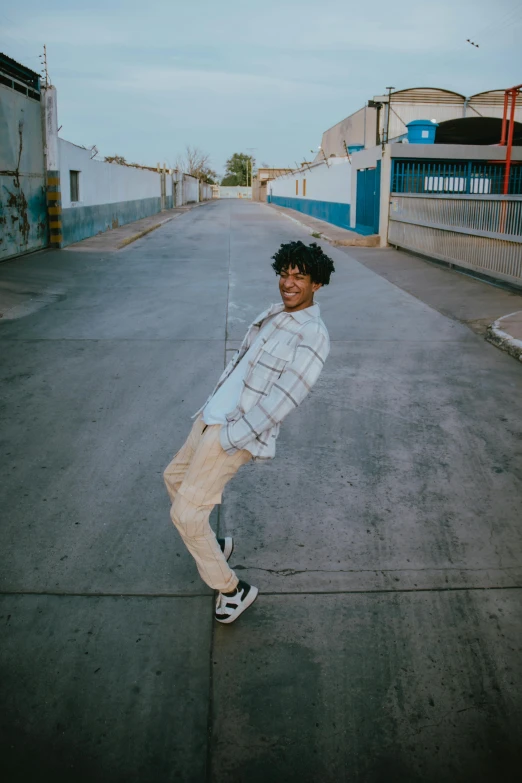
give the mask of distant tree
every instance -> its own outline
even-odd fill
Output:
[[[176,162],[176,169],[209,184],[215,184],[217,176],[216,172],[210,167],[210,155],[204,152],[197,147],[193,147],[187,145],[184,154],[177,157]]]
[[[105,162],[114,163],[121,165],[129,165],[126,160],[123,156],[115,155],[113,156],[106,156],[104,159]]]
[[[226,171],[221,183],[224,186],[247,186],[247,176],[249,185],[251,182],[251,171],[255,166],[255,159],[244,153],[235,153],[226,161]]]

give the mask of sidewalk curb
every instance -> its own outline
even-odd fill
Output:
[[[117,250],[122,249],[135,241],[148,234],[160,227],[179,217],[181,213],[167,218],[121,241],[117,246]]]
[[[276,207],[269,204],[263,204],[266,206],[281,215],[296,223],[307,231],[311,235],[318,233],[320,233],[320,239],[323,239],[331,244],[335,247],[379,247],[379,238],[376,234],[376,243],[368,244],[364,242],[363,235],[361,235],[361,242],[346,240],[336,240],[328,236],[323,232],[318,232],[298,219],[284,212],[279,211]]]
[[[122,249],[130,244],[155,230],[173,220],[180,217],[184,212],[179,213],[171,216],[123,240],[118,244],[116,249],[118,250]],[[194,208],[208,204],[212,200],[208,200],[189,205],[186,211],[190,211]]]
[[[515,358],[522,362],[522,340],[515,338],[507,332],[502,329],[502,323],[505,319],[517,314],[519,311],[512,313],[498,319],[488,327],[486,335],[486,340]]]

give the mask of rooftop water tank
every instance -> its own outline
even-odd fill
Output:
[[[406,125],[408,132],[408,142],[411,144],[434,144],[435,140],[436,130],[438,126],[437,122],[430,120],[419,119],[411,122]]]

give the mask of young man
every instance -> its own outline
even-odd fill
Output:
[[[298,241],[280,245],[272,266],[278,277],[282,304],[274,305],[260,315],[249,328],[239,350],[227,366],[207,402],[195,415],[196,419],[188,439],[163,473],[171,504],[171,517],[189,551],[195,559],[200,575],[207,585],[218,592],[215,617],[220,623],[231,623],[256,599],[259,589],[239,579],[227,563],[233,551],[233,538],[217,539],[209,524],[209,516],[215,504],[220,503],[224,487],[240,467],[251,460],[273,458],[281,421],[305,398],[319,376],[329,351],[328,333],[313,298],[318,288],[329,283],[335,265],[317,244],[306,245]]]

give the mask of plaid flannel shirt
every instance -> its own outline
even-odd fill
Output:
[[[328,332],[320,316],[319,306],[315,304],[308,308],[294,312],[284,312],[284,304],[277,304],[262,313],[249,328],[241,346],[225,369],[212,393],[200,412],[234,369],[253,343],[265,320],[272,316],[265,336],[257,352],[250,360],[238,406],[227,415],[227,424],[222,426],[220,434],[221,445],[227,453],[232,454],[241,449],[249,450],[255,458],[272,458],[275,454],[275,444],[281,423],[288,414],[302,402],[320,375],[330,348]]]

